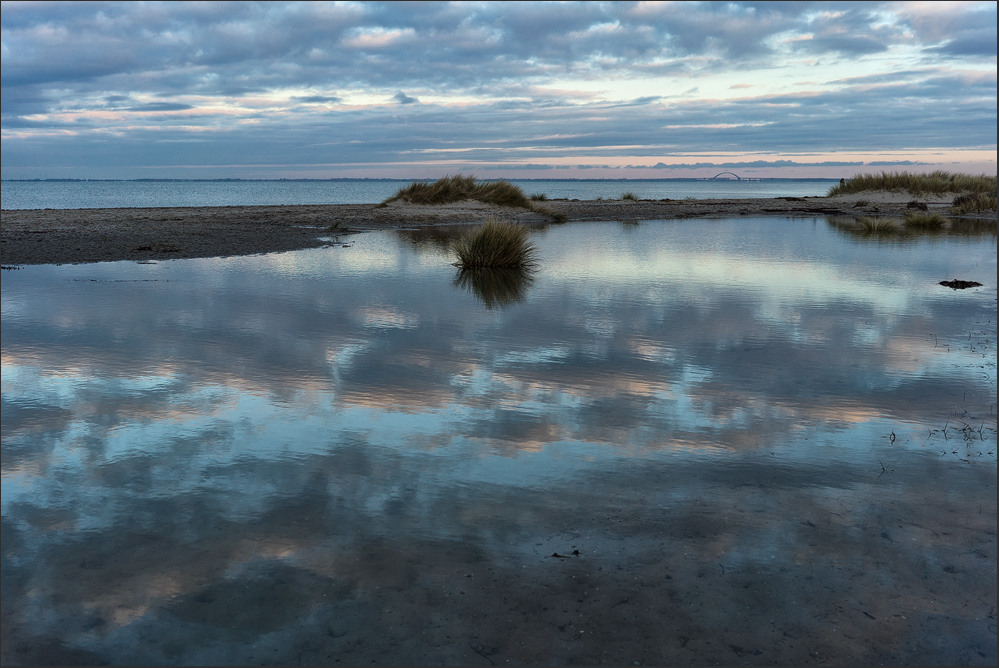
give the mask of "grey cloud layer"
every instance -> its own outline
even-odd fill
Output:
[[[416,79],[445,87],[478,85],[578,69],[623,69],[660,65],[671,59],[695,55],[717,65],[733,59],[773,59],[783,47],[774,41],[782,35],[806,35],[789,46],[802,54],[848,56],[883,51],[893,44],[909,43],[944,52],[995,56],[995,27],[995,6],[960,9],[930,21],[912,12],[869,3],[744,3],[647,7],[630,3],[452,5],[448,4],[282,5],[242,3],[180,5],[99,4],[79,6],[18,4],[3,10],[4,85],[67,83],[121,75],[142,79],[187,71],[189,86],[226,89],[224,82],[209,82],[208,71],[221,74],[233,67],[249,89],[271,88],[277,75],[287,84],[401,84]],[[885,13],[895,14],[893,23],[884,22]]]
[[[35,129],[34,135],[5,136],[5,168],[78,154],[79,165],[107,163],[109,154],[123,166],[197,164],[318,164],[410,160],[414,154],[459,149],[468,160],[537,161],[539,150],[549,158],[573,151],[596,155],[620,154],[622,145],[644,147],[628,154],[661,156],[673,151],[796,151],[995,146],[996,74],[969,74],[968,64],[995,63],[995,4],[953,7],[930,16],[924,9],[874,3],[759,3],[653,6],[633,3],[529,4],[150,4],[35,5],[14,3],[3,10],[2,119],[4,131]],[[922,47],[922,68],[844,80],[838,90],[784,95],[720,101],[696,97],[700,76],[737,69],[746,70],[747,82],[790,58],[837,60],[849,74],[854,59],[896,46]],[[559,80],[614,80],[663,75],[691,77],[686,98],[677,90],[653,90],[634,100],[597,100],[592,92],[560,90]],[[383,104],[361,109],[343,107],[347,90],[373,92]],[[458,106],[429,101],[444,96],[475,100]],[[134,120],[107,121],[99,112],[135,114]],[[236,124],[226,105],[241,106],[243,126]],[[170,147],[179,140],[187,144],[180,156]]]

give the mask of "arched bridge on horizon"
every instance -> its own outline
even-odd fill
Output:
[[[724,171],[712,177],[712,180],[718,179],[722,176],[727,174],[732,176],[737,180],[743,180],[741,177],[733,172],[728,171]]]

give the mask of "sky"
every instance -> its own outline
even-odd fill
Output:
[[[465,3],[1,3],[1,178],[429,178],[463,171],[484,178],[678,178],[711,176],[724,169],[748,177],[839,177],[880,170],[997,172],[997,6],[995,2]]]

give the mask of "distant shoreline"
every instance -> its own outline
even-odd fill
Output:
[[[384,207],[369,204],[331,205],[5,210],[0,213],[0,235],[3,265],[60,264],[231,256],[296,250],[326,245],[322,238],[372,230],[483,222],[488,216],[538,226],[552,223],[552,218],[541,213],[469,202],[440,206],[422,206],[396,202]],[[864,196],[678,200],[549,200],[540,204],[570,221],[624,221],[776,216],[808,217],[815,216],[903,215],[911,195],[865,192]],[[932,208],[945,211],[952,197],[921,198]]]
[[[62,178],[0,179],[0,183],[81,183],[98,182],[157,183],[161,182],[176,183],[287,182],[396,182],[405,183],[433,181],[434,177],[417,178],[340,177],[329,178],[281,178],[277,179],[229,178],[199,179],[171,178],[100,179]],[[747,177],[738,178],[690,177],[629,178],[535,177],[516,177],[476,178],[480,181],[551,182],[567,181],[574,182],[643,182],[708,181],[731,182],[747,181],[754,182],[764,181],[787,182],[822,182],[837,183],[840,178],[828,177]]]

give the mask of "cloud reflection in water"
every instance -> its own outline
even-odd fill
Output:
[[[530,283],[455,286],[450,260],[440,246],[390,232],[359,236],[353,247],[249,258],[29,268],[3,276],[3,612],[27,657],[47,642],[92,661],[199,662],[255,658],[254,642],[280,630],[282,647],[314,647],[290,620],[304,610],[319,637],[363,639],[388,633],[387,609],[410,631],[432,610],[457,634],[466,609],[443,596],[455,571],[496,578],[513,599],[531,600],[540,586],[557,598],[575,585],[522,568],[583,540],[605,568],[633,568],[664,583],[666,565],[697,583],[704,564],[734,569],[795,568],[863,554],[871,580],[855,598],[879,599],[878,577],[921,577],[927,559],[944,558],[933,539],[907,552],[857,528],[902,532],[889,516],[944,527],[954,506],[992,497],[983,522],[995,517],[995,457],[976,458],[977,469],[940,450],[946,421],[984,424],[982,447],[995,449],[995,286],[957,293],[935,285],[952,274],[994,285],[996,241],[931,239],[886,249],[854,242],[807,220],[648,222],[623,232],[617,224],[577,224],[536,234],[543,266]],[[694,591],[682,585],[678,597],[717,596],[719,609],[741,600],[734,589]],[[833,603],[820,597],[799,603],[817,615]],[[802,615],[755,603],[789,624]],[[972,456],[959,431],[945,442]],[[880,458],[900,471],[880,480]],[[709,619],[691,614],[684,623],[707,629]],[[552,623],[524,633],[540,642]],[[388,609],[371,592],[393,590]],[[176,648],[152,645],[152,638],[176,638]],[[767,570],[788,588],[802,582]],[[434,660],[467,657],[429,651]],[[934,510],[912,510],[932,498]]]

